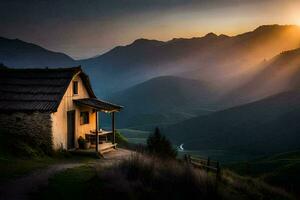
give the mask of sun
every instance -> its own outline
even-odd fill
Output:
[[[300,16],[299,12],[297,12],[292,15],[292,19],[296,25],[300,26]],[[299,5],[300,7],[300,4]]]

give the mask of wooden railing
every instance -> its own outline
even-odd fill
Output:
[[[197,168],[200,168],[205,170],[208,172],[213,172],[216,174],[216,178],[219,179],[221,174],[221,170],[220,165],[218,161],[212,160],[208,157],[209,158],[205,158],[197,156],[193,156],[186,154],[185,153],[184,158],[185,162],[192,165],[193,166]]]

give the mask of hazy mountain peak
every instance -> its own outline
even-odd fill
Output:
[[[230,36],[223,34],[221,34],[220,33],[219,38],[230,38]]]
[[[298,49],[294,49],[282,52],[280,55],[295,55],[299,56],[300,54],[300,48],[296,48]]]
[[[255,29],[254,32],[264,31],[277,30],[289,28],[299,28],[299,26],[295,25],[282,25],[274,24],[272,25],[262,25]]]
[[[0,41],[2,45],[11,45],[9,46],[13,45],[26,46],[27,48],[32,47],[43,49],[44,49],[44,48],[38,45],[28,42],[22,40],[18,38],[11,39],[3,37],[0,37]]]
[[[215,33],[211,32],[207,34],[203,37],[208,38],[214,38],[218,37]]]
[[[137,46],[152,45],[160,45],[164,43],[164,42],[156,40],[152,40],[143,38],[141,38],[134,41],[134,42],[129,45],[130,46]]]
[[[11,39],[0,37],[0,62],[8,66],[13,67],[43,67],[47,66],[51,67],[60,66],[67,66],[72,65],[76,62],[72,58],[65,54],[52,51],[46,49],[38,45],[20,40],[21,39]]]

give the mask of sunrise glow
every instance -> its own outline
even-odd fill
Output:
[[[253,29],[263,24],[296,24],[300,25],[300,16],[299,12],[300,4],[299,0],[276,0],[254,1],[235,0],[223,1],[216,0],[214,3],[209,1],[169,1],[171,2],[157,1],[160,3],[142,3],[142,1],[133,0],[129,2],[125,1],[121,1],[117,4],[113,3],[105,3],[101,1],[96,1],[87,7],[83,1],[70,4],[66,1],[54,3],[50,1],[37,2],[34,6],[28,6],[27,8],[25,3],[21,1],[19,3],[3,2],[1,8],[7,8],[1,10],[0,19],[1,26],[0,35],[10,38],[18,38],[45,46],[52,50],[65,52],[75,58],[85,58],[101,54],[119,45],[125,45],[130,43],[139,38],[146,38],[166,41],[175,38],[183,38],[200,37],[210,32],[218,34],[236,35]],[[55,6],[55,13],[47,7]],[[47,30],[47,34],[43,33],[43,30]],[[81,15],[74,15],[79,12]]]

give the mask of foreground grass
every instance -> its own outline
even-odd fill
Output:
[[[37,199],[70,199],[74,200],[79,199],[106,199],[104,198],[129,200],[134,199],[185,199],[191,196],[197,199],[248,200],[256,199],[261,200],[276,200],[293,199],[290,195],[279,189],[272,187],[257,179],[239,176],[229,171],[224,171],[221,178],[217,183],[214,174],[207,174],[204,170],[195,169],[182,163],[175,161],[163,161],[153,158],[142,156],[133,156],[131,159],[123,161],[121,163],[106,167],[101,166],[95,167],[85,166],[67,170],[67,171],[60,173],[51,178],[49,186],[36,195]]]
[[[287,190],[300,196],[300,151],[291,152],[283,153],[250,161],[233,164],[228,166],[228,168],[236,172],[241,175],[254,177],[275,186],[281,187]]]
[[[54,162],[53,160],[49,158],[31,159],[27,159],[7,158],[0,158],[0,172],[1,170],[0,177],[0,182],[4,182],[8,180],[13,179],[31,172],[35,170],[40,169],[46,167]]]
[[[281,200],[296,199],[295,197],[281,189],[271,186],[264,182],[255,178],[247,177],[240,176],[230,171],[225,170],[222,176],[221,187],[219,187],[219,193],[222,194],[222,199],[253,200],[251,199],[270,200],[268,199],[277,200]]]
[[[26,137],[26,142],[23,137],[18,137],[13,134],[3,130],[0,127],[0,184],[2,184],[9,180],[14,179],[32,172],[36,170],[48,167],[49,165],[70,162],[85,162],[92,159],[72,155],[67,152],[53,152],[46,154],[42,149],[35,145],[30,142],[37,141],[37,138]],[[42,138],[38,143],[40,144],[44,142]]]
[[[53,200],[53,199],[60,200],[66,200],[70,199],[75,200],[85,199],[88,194],[89,189],[89,185],[92,178],[96,176],[95,169],[90,166],[86,165],[79,167],[73,168],[57,174],[49,179],[49,186],[46,188],[41,188],[40,192],[32,195],[32,199],[36,199]]]
[[[91,161],[93,159],[79,156],[75,156],[67,154],[57,154],[51,157],[49,156],[44,156],[32,158],[19,158],[15,156],[7,156],[0,157],[0,184],[12,179],[18,178],[19,177],[30,173],[39,169],[42,169],[54,164],[66,163],[75,162],[81,162],[83,163]]]

